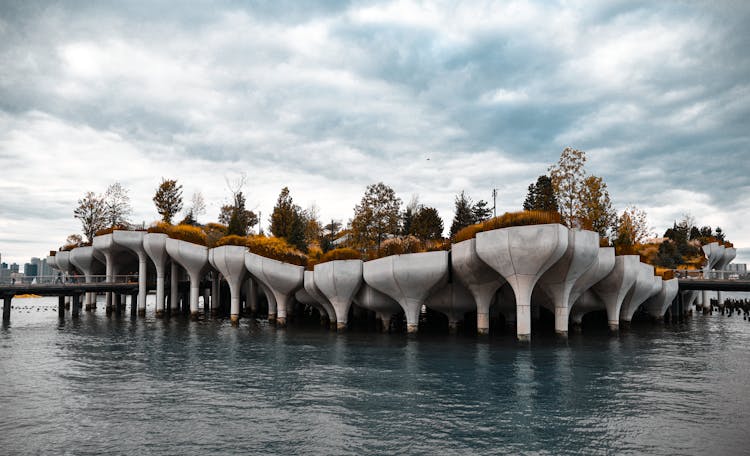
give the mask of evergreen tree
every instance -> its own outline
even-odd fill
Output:
[[[464,191],[461,191],[461,193],[455,197],[455,205],[454,216],[450,230],[450,236],[453,237],[459,231],[465,227],[474,224],[474,220],[473,205],[471,199],[466,195]]]
[[[492,209],[488,207],[488,203],[484,200],[480,200],[474,203],[470,197],[464,191],[460,191],[462,192],[456,196],[455,201],[454,217],[450,229],[450,236],[453,237],[459,231],[465,227],[488,220],[492,213]]]
[[[546,175],[540,175],[535,183],[530,184],[528,188],[528,193],[523,205],[523,210],[534,210],[556,212],[559,210],[557,200],[551,179]]]
[[[442,238],[444,226],[443,227],[443,222],[435,208],[429,207],[421,207],[414,217],[410,227],[410,232],[407,234],[411,234],[422,240],[432,240]]]
[[[303,251],[307,251],[307,245],[305,241],[305,231],[306,225],[301,208],[294,203],[289,191],[288,187],[284,187],[280,193],[270,218],[270,229],[272,234],[277,237],[283,238],[290,244],[295,246]]]
[[[375,248],[379,249],[381,242],[388,237],[397,235],[399,231],[400,211],[401,200],[396,195],[392,188],[381,182],[368,186],[360,203],[354,207],[354,217],[351,222],[352,235],[355,243],[364,249]]]

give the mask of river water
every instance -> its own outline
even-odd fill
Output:
[[[684,324],[666,326],[640,325],[615,338],[599,332],[571,336],[567,342],[539,336],[527,347],[517,345],[510,334],[483,341],[469,336],[405,335],[355,331],[340,335],[313,327],[291,327],[281,331],[261,321],[243,320],[238,329],[221,320],[155,319],[151,308],[147,318],[107,317],[102,310],[59,322],[54,299],[16,299],[10,325],[0,328],[0,454],[324,454],[589,454],[712,455],[749,454],[750,398],[750,323],[739,317],[697,315]]]

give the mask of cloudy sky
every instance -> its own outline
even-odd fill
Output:
[[[555,162],[566,145],[587,151],[589,172],[604,177],[617,209],[633,203],[646,210],[652,227],[660,232],[687,211],[701,224],[721,226],[736,245],[750,248],[750,8],[745,1],[681,2],[626,1],[470,2],[457,6],[452,2],[299,2],[286,0],[186,2],[46,2],[5,0],[0,7],[0,252],[4,261],[25,262],[61,245],[68,234],[81,231],[71,212],[85,191],[103,192],[108,184],[118,180],[129,189],[136,222],[157,220],[151,197],[162,177],[179,179],[187,196],[200,190],[209,205],[202,222],[213,221],[230,194],[225,181],[246,172],[249,207],[262,212],[264,225],[281,187],[288,186],[301,207],[317,204],[322,218],[348,221],[367,184],[384,181],[406,202],[417,193],[422,203],[437,207],[449,227],[455,194],[465,189],[473,198],[490,200],[493,187],[499,189],[498,212],[520,209],[528,184]]]

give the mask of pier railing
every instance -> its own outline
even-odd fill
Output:
[[[5,286],[10,286],[27,287],[30,285],[60,285],[90,283],[138,283],[138,274],[114,275],[115,276],[99,275],[88,276],[88,281],[85,275],[60,275],[14,278],[7,278],[0,281],[0,285]]]

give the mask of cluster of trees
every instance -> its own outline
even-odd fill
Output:
[[[679,222],[675,221],[672,227],[667,229],[664,234],[664,241],[660,244],[654,261],[655,265],[671,269],[695,259],[701,261],[703,257],[701,246],[716,241],[723,243],[726,242],[725,235],[719,226],[715,230],[709,226],[698,227],[695,223],[695,219],[689,214],[685,214]]]
[[[549,175],[541,175],[528,188],[528,193],[523,205],[524,210],[535,210],[559,212],[565,224],[571,227],[583,228],[595,231],[603,238],[610,241],[618,249],[618,253],[632,253],[636,246],[644,242],[650,235],[645,211],[632,206],[627,207],[619,216],[613,207],[607,186],[602,177],[589,174],[585,168],[586,158],[585,152],[568,147],[564,149],[557,163],[548,168]]]
[[[89,191],[77,202],[77,206],[74,210],[74,216],[82,223],[82,232],[88,243],[92,242],[94,236],[97,231],[108,227],[129,225],[129,218],[132,213],[128,191],[118,181],[109,186],[103,194],[99,194]],[[82,238],[71,235],[68,239],[68,243],[82,243]]]
[[[421,241],[443,240],[444,226],[437,209],[420,203],[418,195],[414,195],[402,211],[402,201],[391,187],[380,182],[368,186],[346,227],[338,220],[321,223],[316,205],[304,210],[295,203],[288,187],[282,188],[269,219],[271,234],[303,252],[318,249],[324,253],[342,244],[365,252],[380,251],[383,242],[389,239],[413,237]],[[637,207],[629,206],[619,215],[613,208],[607,186],[603,179],[586,171],[586,152],[566,147],[556,164],[549,167],[547,175],[542,175],[530,184],[523,205],[523,210],[557,212],[568,226],[593,230],[616,247],[618,254],[634,254],[650,235],[646,213]],[[132,212],[128,191],[118,182],[114,182],[101,196],[89,191],[79,200],[73,214],[81,221],[84,236],[90,243],[96,232],[105,228],[130,225],[129,218]],[[673,267],[700,253],[699,245],[714,240],[725,241],[721,228],[697,227],[691,217],[687,216],[664,233],[667,241],[661,244],[656,259],[657,266]],[[172,224],[181,212],[184,218],[178,224],[199,225],[198,217],[204,214],[206,206],[201,192],[193,194],[189,206],[184,207],[182,186],[174,179],[162,179],[152,199],[162,222]],[[243,190],[247,178],[244,174],[235,180],[226,182],[231,195],[230,202],[220,207],[218,223],[212,226],[227,235],[248,236],[260,222],[260,215],[247,208],[247,200]],[[494,210],[483,200],[474,201],[462,190],[455,198],[454,215],[449,232],[452,239],[462,228],[489,220]],[[71,235],[67,243],[80,244],[84,241],[77,235]]]

